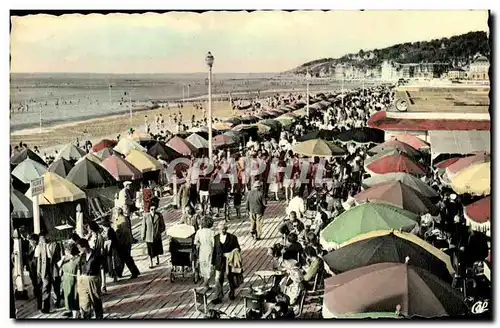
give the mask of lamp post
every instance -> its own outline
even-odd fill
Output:
[[[212,87],[211,83],[212,75],[212,69],[214,61],[214,58],[210,51],[206,56],[205,61],[207,65],[209,70],[208,75],[208,129],[209,155],[209,159],[211,162],[213,158],[212,139]]]
[[[306,104],[307,116],[309,119],[309,113],[310,115],[309,108],[309,85],[311,77],[311,76],[308,70],[306,76]]]

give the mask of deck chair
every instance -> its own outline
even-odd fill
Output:
[[[207,316],[209,311],[207,298],[206,291],[202,290],[204,289],[198,290],[195,288],[193,289],[195,306],[196,311],[197,311]]]
[[[94,198],[94,201],[97,209],[103,217],[111,215],[112,209],[108,210],[109,211],[104,211],[103,208],[101,200],[98,198]]]
[[[305,290],[303,292],[302,290],[300,297],[299,295],[298,304],[298,312],[295,313],[295,317],[298,318],[302,315],[303,309],[305,304],[307,293]]]
[[[249,297],[245,296],[244,299],[244,312],[245,318],[248,318],[248,315],[251,310],[256,310],[260,313],[262,314],[262,309],[261,304],[259,301],[259,300]]]
[[[89,198],[88,201],[89,206],[89,210],[91,217],[93,217],[94,220],[97,220],[101,218],[101,214],[100,213],[96,207],[95,202],[94,204],[93,198]]]

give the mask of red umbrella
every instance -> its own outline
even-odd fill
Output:
[[[180,154],[185,155],[190,155],[197,151],[197,150],[192,144],[185,140],[177,136],[174,137],[168,141],[166,145],[168,146]]]
[[[421,215],[428,213],[435,215],[439,214],[439,209],[426,197],[414,189],[398,181],[391,181],[382,183],[375,185],[368,189],[361,192],[354,196],[357,203],[372,202],[371,201],[388,203],[401,208],[412,212]]]
[[[461,158],[453,164],[449,165],[446,170],[448,174],[456,174],[463,169],[467,168],[473,164],[489,162],[491,157],[490,158],[490,154],[486,153],[477,153],[476,155],[463,158]]]
[[[92,149],[95,152],[97,152],[103,149],[108,148],[113,148],[117,145],[117,141],[115,140],[103,139],[98,143],[93,146]]]
[[[214,147],[219,147],[223,146],[232,145],[236,143],[237,142],[235,137],[231,135],[223,134],[219,135],[218,135],[213,138],[213,143]]]
[[[491,206],[491,200],[490,195],[469,205],[464,208],[464,216],[468,225],[474,230],[482,232],[486,232],[488,235],[490,228]]]
[[[392,136],[390,140],[396,140],[407,144],[418,150],[426,148],[430,148],[430,145],[426,142],[422,140],[414,135],[410,134],[401,134],[396,136]]]
[[[458,157],[454,157],[456,158],[451,158],[434,164],[435,167],[439,169],[444,169],[453,164],[462,158]]]
[[[425,175],[426,173],[425,168],[419,164],[414,162],[407,157],[400,154],[396,155],[386,156],[372,162],[367,165],[367,169],[376,174],[381,174],[397,172],[403,172],[411,174],[420,175]]]
[[[120,157],[115,155],[111,155],[103,160],[100,165],[105,168],[117,181],[127,181],[141,179],[143,174],[134,166],[130,163],[124,159]]]

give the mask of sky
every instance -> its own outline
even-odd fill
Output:
[[[336,58],[348,53],[385,47],[406,42],[423,41],[466,33],[472,31],[488,31],[488,11],[298,11],[292,12],[270,11],[250,12],[217,12],[193,13],[183,12],[136,14],[87,15],[71,14],[60,16],[38,15],[11,18],[11,72],[166,73],[186,73],[206,71],[205,58],[207,52],[211,51],[215,58],[213,71],[221,73],[283,72],[312,60],[328,57]]]

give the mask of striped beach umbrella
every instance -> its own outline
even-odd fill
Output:
[[[74,184],[68,180],[52,172],[47,172],[43,174],[44,182],[44,192],[40,196],[40,205],[52,205],[66,202],[70,202],[86,198],[86,194]],[[25,194],[26,196],[31,197],[31,187]]]
[[[24,161],[17,165],[12,172],[13,177],[14,176],[24,183],[28,184],[32,181],[42,176],[46,171],[47,173],[47,168],[43,165],[27,157]]]

